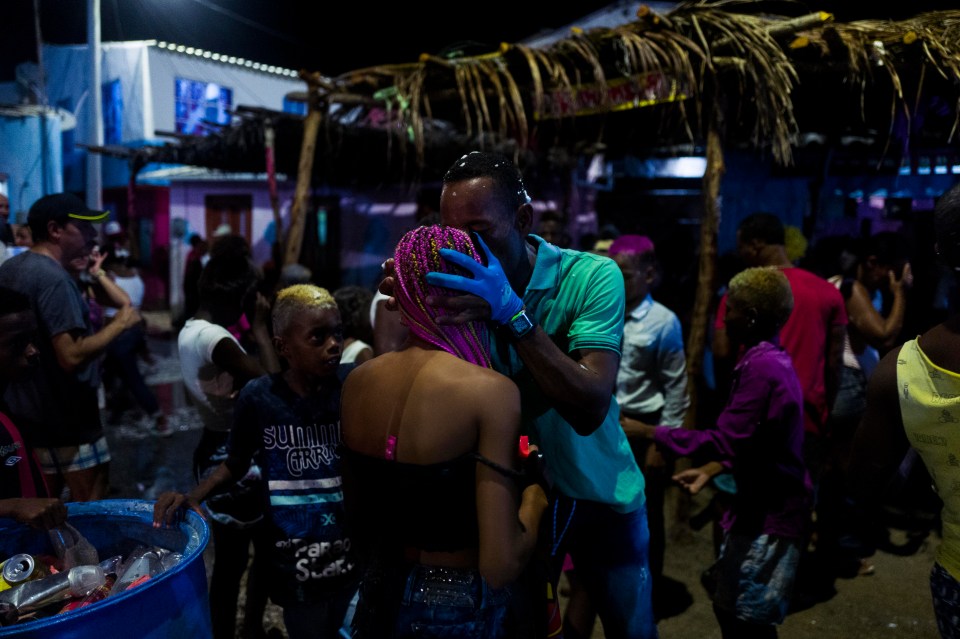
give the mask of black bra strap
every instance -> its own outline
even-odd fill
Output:
[[[507,477],[517,480],[522,480],[526,477],[525,473],[508,468],[501,465],[486,458],[478,453],[469,453],[468,456]]]

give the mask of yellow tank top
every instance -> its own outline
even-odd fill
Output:
[[[905,343],[901,349],[897,363],[897,379],[901,412],[906,434],[913,448],[917,450],[930,474],[943,505],[941,516],[943,529],[942,542],[937,552],[937,561],[956,579],[960,579],[960,374],[938,367],[930,361],[915,339]]]

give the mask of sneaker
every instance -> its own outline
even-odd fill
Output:
[[[169,424],[165,415],[162,414],[157,417],[155,425],[155,433],[160,437],[170,437],[173,433],[173,429]]]

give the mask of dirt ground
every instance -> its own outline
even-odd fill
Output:
[[[875,574],[836,580],[836,596],[800,611],[789,614],[778,632],[781,639],[832,639],[939,638],[932,607],[928,579],[939,538],[931,532],[912,554],[900,555],[881,550],[868,560],[875,566]],[[660,621],[658,625],[661,639],[717,639],[721,636],[706,592],[699,582],[700,571],[712,562],[713,550],[710,525],[694,532],[687,524],[676,524],[668,537],[664,574],[684,583],[693,598],[693,604],[681,614]],[[926,527],[921,523],[908,519],[895,523],[905,528],[889,527],[891,550],[909,546],[913,529]],[[705,504],[706,495],[692,502],[691,509],[695,514]],[[602,630],[596,628],[592,639],[603,638]]]
[[[780,629],[780,639],[859,639],[920,638],[937,639],[938,635],[933,615],[928,580],[939,538],[935,531],[924,538],[914,532],[930,528],[929,516],[921,522],[917,517],[889,517],[890,549],[878,551],[871,559],[876,571],[873,575],[837,580],[835,597],[789,615]],[[200,433],[180,380],[174,341],[168,337],[150,340],[156,360],[148,379],[176,431],[171,438],[150,437],[149,426],[139,423],[136,413],[126,417],[121,424],[108,426],[107,433],[114,459],[111,465],[111,496],[151,499],[166,489],[189,490],[193,485],[189,464]],[[699,581],[701,571],[712,562],[713,550],[710,523],[695,531],[685,520],[679,521],[676,514],[677,504],[692,516],[703,511],[711,495],[704,494],[690,500],[681,499],[677,487],[669,493],[668,521],[674,521],[668,533],[664,574],[684,585],[693,603],[680,613],[659,621],[660,639],[720,639],[708,596]],[[264,626],[274,638],[285,637],[280,609],[270,604],[265,615]],[[602,626],[597,621],[591,639],[604,638]],[[212,563],[212,542],[204,556],[209,574]],[[897,550],[910,540],[923,539],[908,550]],[[924,499],[900,498],[900,506]],[[566,605],[561,582],[561,604]],[[923,513],[936,512],[925,507]]]
[[[895,554],[903,551],[878,551],[869,561],[875,566],[875,574],[836,580],[836,596],[789,615],[779,630],[780,639],[873,639],[914,638],[935,639],[939,637],[933,614],[928,579],[939,537],[932,532],[920,543],[912,531],[925,525],[906,519],[889,528],[892,550],[898,547],[909,547],[911,540],[920,545],[917,550],[908,554]],[[709,598],[699,580],[701,571],[711,563],[713,555],[712,531],[709,524],[695,531],[686,523],[677,522],[668,533],[665,563],[665,575],[683,584],[692,597],[693,603],[680,614],[661,620],[658,624],[660,639],[720,639],[721,635],[713,614]],[[275,628],[275,636],[286,636],[278,608],[269,604],[265,619],[265,628]],[[708,494],[686,502],[693,515],[706,506]],[[591,639],[603,639],[605,635],[598,620]],[[564,582],[561,582],[561,604],[565,605]],[[675,490],[670,502],[676,504],[679,492]]]

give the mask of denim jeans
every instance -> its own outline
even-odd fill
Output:
[[[607,639],[655,639],[658,635],[652,608],[652,580],[649,568],[649,536],[646,505],[630,513],[618,513],[605,504],[559,496],[554,499],[545,525],[550,527],[548,533],[553,545],[551,552],[553,564],[552,584],[557,585],[565,553],[570,554],[578,576],[595,606]]]
[[[491,589],[477,571],[472,569],[455,569],[418,565],[412,567],[408,574],[395,626],[395,639],[412,638],[498,639],[504,636],[503,629],[510,593],[508,588]]]
[[[832,420],[847,418],[852,418],[854,430],[866,408],[866,394],[867,378],[861,370],[845,366],[841,370],[840,381],[830,416]]]
[[[727,612],[736,619],[758,625],[781,624],[787,614],[801,553],[802,541],[768,534],[749,535],[726,533],[718,560],[707,571],[707,579],[715,585],[712,594],[714,608]]]

